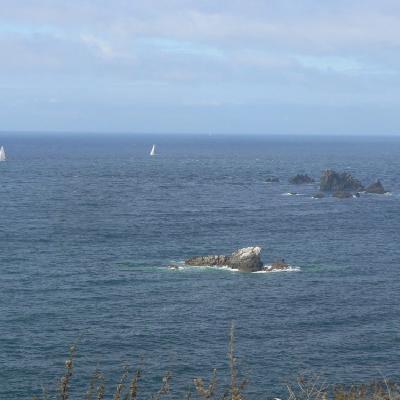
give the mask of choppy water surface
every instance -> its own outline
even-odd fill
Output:
[[[400,369],[400,178],[400,140],[361,138],[293,138],[161,136],[43,137],[2,135],[0,141],[6,148],[9,160],[0,164],[1,201],[0,241],[0,398],[30,397],[40,391],[40,384],[54,385],[62,370],[69,344],[79,341],[75,383],[85,385],[90,374],[99,364],[114,387],[124,363],[143,366],[147,388],[159,388],[159,378],[166,369],[173,371],[176,396],[185,391],[194,376],[209,376],[214,366],[225,376],[229,323],[236,320],[237,349],[243,373],[251,376],[249,398],[284,394],[283,383],[305,369],[321,373],[328,382],[357,381],[381,376],[398,377]],[[265,263],[283,257],[302,271],[289,273],[244,274],[205,268],[170,271],[167,263],[200,254],[227,253],[248,245],[262,245]],[[293,187],[286,180],[295,173],[308,173],[316,178],[328,167],[351,172],[366,184],[379,177],[392,195],[365,195],[358,199],[311,199],[318,186]],[[280,176],[280,184],[268,184],[263,181],[270,175]],[[159,157],[148,156],[152,143],[158,144]],[[290,191],[300,192],[300,196],[283,196]]]

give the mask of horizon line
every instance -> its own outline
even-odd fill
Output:
[[[134,131],[97,131],[75,130],[71,131],[65,130],[0,130],[0,135],[34,135],[38,136],[41,135],[45,136],[52,135],[80,135],[97,136],[113,135],[128,136],[151,135],[156,135],[197,136],[206,136],[210,137],[215,136],[253,136],[276,137],[286,136],[305,137],[309,136],[314,137],[377,137],[381,138],[400,137],[400,133],[338,133],[293,133],[287,132],[289,133],[245,132],[240,133],[230,132],[184,132],[180,131],[176,132],[156,132],[146,131],[142,132]]]

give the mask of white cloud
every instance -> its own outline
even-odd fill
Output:
[[[219,1],[171,0],[115,0],[111,2],[104,0],[3,0],[0,18],[0,87],[6,87],[7,93],[26,90],[46,99],[55,98],[63,104],[71,104],[77,99],[82,102],[100,98],[105,102],[141,103],[163,105],[178,104],[203,105],[246,104],[286,103],[307,104],[400,104],[400,96],[395,89],[399,80],[400,62],[400,3],[396,0],[327,0],[319,3],[314,0],[223,0]]]
[[[93,35],[89,34],[81,34],[80,37],[81,41],[86,45],[87,45],[91,48],[93,48],[103,57],[107,59],[111,59],[115,57],[116,55],[110,44],[105,41],[100,39]]]

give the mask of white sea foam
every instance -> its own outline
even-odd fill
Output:
[[[174,271],[178,271],[211,270],[221,270],[235,273],[236,272],[241,272],[237,269],[234,269],[228,266],[199,266],[187,265],[182,262],[178,262],[180,263],[175,263],[171,266],[168,267],[169,270]],[[255,273],[266,273],[289,272],[297,272],[301,271],[300,267],[290,266],[284,269],[272,269],[272,265],[263,265],[264,270],[260,271],[252,272]]]
[[[258,274],[261,273],[270,273],[289,272],[300,272],[301,270],[301,268],[300,267],[290,266],[284,269],[272,269],[272,265],[264,265],[265,270],[253,272]]]
[[[286,196],[300,196],[304,195],[300,193],[296,193],[288,192],[289,193],[284,193],[281,195]]]

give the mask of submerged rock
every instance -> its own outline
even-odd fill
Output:
[[[255,272],[263,270],[263,263],[261,260],[261,247],[255,246],[240,249],[228,256],[222,255],[200,256],[191,258],[185,261],[185,265],[198,266],[224,266],[244,272]]]
[[[382,194],[386,193],[386,192],[380,180],[377,180],[377,181],[368,186],[365,190],[367,193]]]
[[[306,174],[297,174],[296,176],[292,177],[289,179],[289,183],[294,184],[307,184],[315,182],[315,180]]]
[[[277,177],[271,176],[273,177],[267,177],[265,181],[265,182],[270,183],[277,183],[281,180]]]
[[[320,179],[320,191],[324,192],[337,192],[341,193],[343,192],[360,191],[364,189],[360,181],[354,178],[348,172],[338,173],[332,170],[326,170],[323,174]]]
[[[351,198],[353,197],[353,194],[351,192],[343,191],[337,191],[333,193],[332,196],[340,199]]]
[[[315,194],[312,196],[314,199],[320,199],[325,197],[325,194],[323,192],[319,192]]]
[[[272,264],[268,269],[268,271],[275,270],[285,270],[289,268],[289,266],[283,259],[282,261],[274,262]]]

